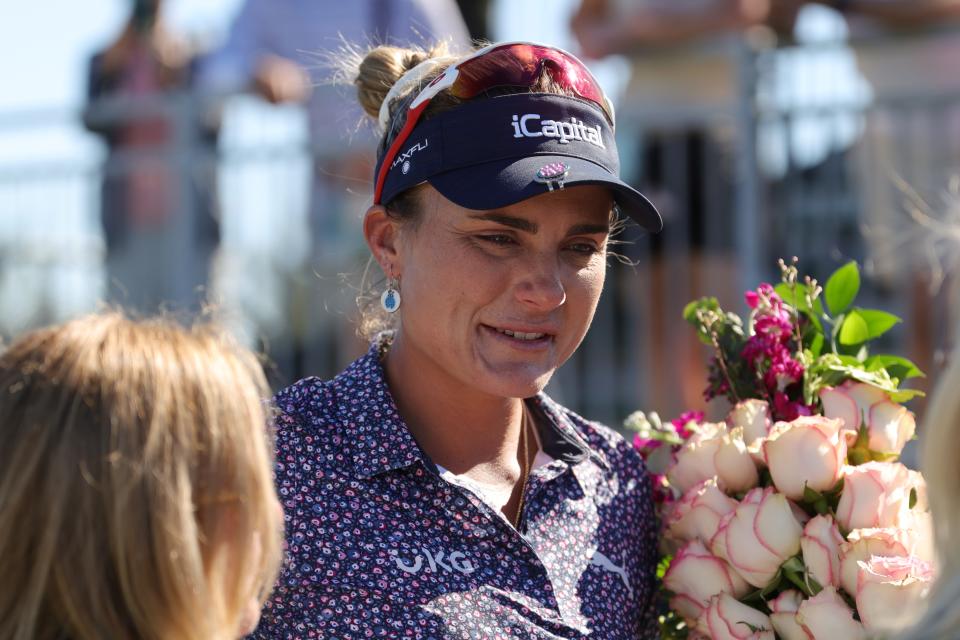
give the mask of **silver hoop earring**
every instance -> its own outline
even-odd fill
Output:
[[[382,293],[380,301],[383,309],[389,313],[393,313],[397,311],[401,304],[401,298],[399,288],[399,280],[396,278],[389,278],[386,290]]]

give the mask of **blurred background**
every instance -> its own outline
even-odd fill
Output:
[[[776,258],[799,256],[801,272],[821,279],[852,258],[866,269],[860,303],[887,309],[904,318],[882,347],[913,359],[935,381],[957,328],[956,237],[960,222],[960,2],[872,0],[813,3],[771,0],[556,0],[552,2],[421,0],[51,0],[0,6],[0,333],[4,338],[113,303],[144,314],[163,310],[189,317],[210,302],[244,341],[269,355],[277,387],[304,375],[331,376],[367,348],[355,335],[358,293],[368,259],[359,224],[370,199],[374,137],[348,87],[330,84],[345,43],[422,43],[449,37],[460,48],[477,39],[543,41],[581,54],[615,101],[623,177],[652,197],[665,217],[666,231],[652,238],[633,228],[624,232],[596,318],[584,345],[558,374],[548,390],[566,406],[617,427],[633,409],[656,410],[666,419],[703,406],[707,353],[680,317],[685,302],[704,295],[717,296],[726,309],[743,313],[743,290],[780,277]]]

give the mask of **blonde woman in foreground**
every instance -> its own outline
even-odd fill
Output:
[[[256,625],[259,609],[276,577],[282,549],[282,515],[272,482],[272,445],[261,399],[268,396],[263,374],[255,358],[206,326],[187,331],[163,320],[135,322],[111,312],[32,332],[13,343],[0,357],[0,607],[0,639],[224,639],[240,637]]]
[[[960,465],[957,460],[960,454],[960,352],[955,350],[928,407],[922,432],[922,470],[926,479],[929,503],[933,516],[939,577],[930,594],[927,610],[912,631],[905,634],[901,640],[943,640],[960,638],[960,537]]]

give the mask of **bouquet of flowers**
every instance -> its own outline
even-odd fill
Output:
[[[665,638],[849,640],[893,632],[912,623],[932,582],[932,533],[923,477],[897,461],[906,442],[914,437],[915,416],[902,405],[920,392],[900,387],[903,380],[923,375],[910,361],[892,355],[870,355],[868,345],[900,321],[890,313],[853,306],[861,283],[856,263],[846,264],[831,276],[823,289],[809,277],[800,282],[795,258],[792,264],[781,262],[782,282],[745,293],[750,316],[744,321],[708,297],[689,304],[683,313],[703,342],[713,348],[706,399],[724,395],[733,407],[723,423],[704,422],[703,413],[688,413],[666,424],[655,415],[633,414],[627,421],[654,482],[664,532],[663,557],[659,571],[668,605],[660,623]]]

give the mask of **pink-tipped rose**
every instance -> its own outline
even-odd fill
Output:
[[[831,490],[840,478],[842,469],[847,453],[847,442],[842,430],[842,422],[818,416],[799,417],[790,423],[780,422],[775,424],[763,446],[764,456],[777,489],[793,500],[803,499],[805,486],[820,492]]]
[[[705,423],[700,426],[700,430],[690,438],[676,454],[676,461],[668,471],[667,476],[672,486],[684,493],[694,486],[710,478],[717,477],[719,486],[722,490],[733,492],[746,490],[756,485],[759,479],[755,465],[743,443],[736,435],[728,432],[725,425],[720,423]]]
[[[706,545],[717,531],[720,518],[736,509],[738,503],[718,489],[716,478],[711,478],[693,487],[676,503],[666,519],[665,523],[668,535],[672,538],[684,541],[698,539]]]
[[[768,603],[771,610],[770,619],[773,627],[777,634],[784,640],[809,640],[809,636],[796,620],[796,614],[803,600],[802,594],[796,590],[786,590],[773,600]]]
[[[741,603],[725,592],[711,598],[698,623],[698,628],[705,631],[713,640],[775,640],[775,635],[769,617],[759,611]]]
[[[820,393],[820,398],[824,408],[824,416],[841,419],[847,429],[856,432],[862,424],[866,426],[869,436],[868,449],[874,452],[890,454],[899,454],[905,445],[915,434],[915,416],[903,406],[891,401],[888,394],[874,386],[862,383],[848,382],[838,388],[824,388]]]
[[[863,626],[853,618],[853,612],[833,586],[825,588],[816,595],[800,604],[796,616],[797,621],[807,633],[810,640],[860,640],[866,637]]]
[[[747,582],[758,588],[764,588],[777,573],[781,564],[799,551],[802,528],[793,513],[789,502],[783,494],[775,492],[772,486],[765,489],[756,488],[750,491],[732,514],[728,514],[722,518],[717,532],[711,541],[710,548],[717,555],[726,559]]]
[[[929,591],[933,578],[932,564],[914,557],[883,557],[875,556],[866,561],[860,561],[856,595],[857,608],[864,626],[868,631],[888,633],[899,631],[913,624],[922,612],[922,601]]]
[[[913,520],[910,527],[897,529],[889,528],[857,529],[850,532],[841,547],[841,585],[846,592],[852,595],[856,593],[860,562],[868,561],[872,557],[904,557],[913,556],[931,563],[934,559],[932,524],[929,513],[920,513]]]
[[[727,423],[731,430],[737,428],[742,429],[743,441],[749,448],[767,436],[772,425],[769,406],[767,402],[759,399],[748,399],[738,403],[728,414]]]
[[[664,586],[674,594],[670,603],[671,607],[690,622],[697,620],[703,612],[710,598],[720,593],[729,593],[736,597],[741,597],[749,591],[749,585],[733,571],[725,561],[711,554],[700,541],[695,540],[686,544],[674,557],[663,579]]]
[[[907,468],[900,463],[888,462],[870,462],[864,464],[845,468],[843,489],[836,513],[838,522],[844,530],[864,528],[900,528],[910,516],[910,499],[911,489],[922,489],[922,478],[917,474],[911,474]]]
[[[805,526],[800,543],[804,562],[813,579],[822,587],[840,586],[840,550],[844,540],[831,515],[818,515],[809,521]]]

